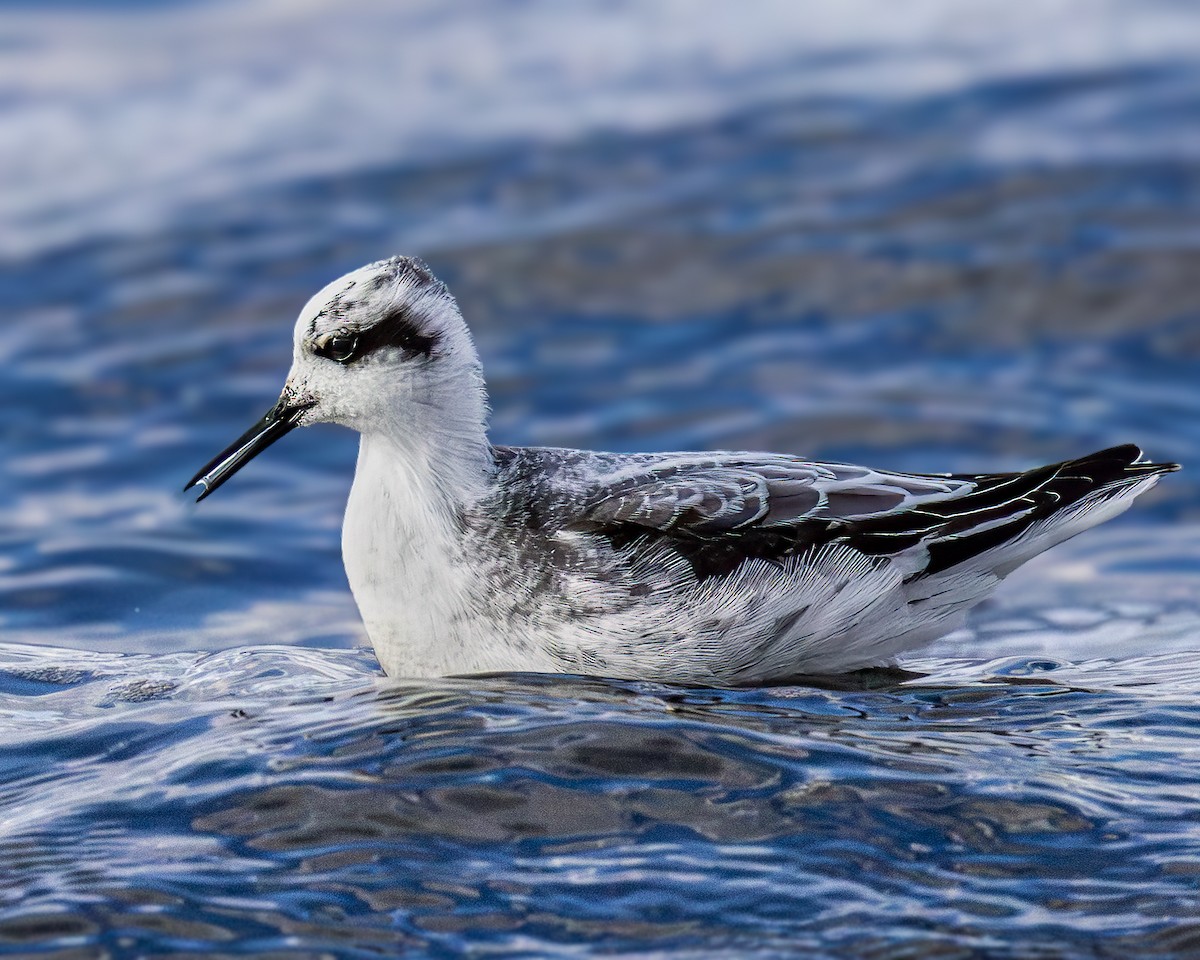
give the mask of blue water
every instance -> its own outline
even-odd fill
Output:
[[[1037,957],[1200,956],[1200,598],[1198,471],[1172,475],[1124,517],[1029,564],[959,632],[887,671],[802,687],[729,692],[529,675],[423,681],[383,678],[364,638],[340,568],[339,525],[356,449],[352,434],[322,427],[291,435],[199,507],[177,493],[185,479],[273,403],[289,362],[291,321],[309,294],[340,272],[394,252],[421,253],[456,292],[485,359],[498,441],[634,449],[726,447],[772,449],[920,471],[1014,469],[1132,440],[1158,458],[1200,465],[1200,16],[1186,3],[1121,0],[980,4],[970,21],[948,0],[915,1],[902,24],[866,0],[797,23],[791,3],[700,19],[671,4],[453,4],[225,5],[197,3],[7,4],[0,25],[0,171],[3,175],[0,375],[0,952],[70,956],[154,954],[332,956],[603,953],[622,956]]]

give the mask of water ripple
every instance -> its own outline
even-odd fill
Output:
[[[42,652],[9,645],[2,652],[4,697],[57,720],[6,746],[4,869],[13,898],[0,913],[0,930],[10,943],[47,947],[102,942],[101,930],[122,930],[132,945],[249,952],[298,936],[310,949],[367,950],[384,942],[446,950],[481,941],[497,952],[543,951],[600,939],[617,951],[747,944],[758,934],[785,943],[854,944],[886,917],[893,938],[929,950],[948,938],[974,949],[1033,943],[1121,946],[1133,935],[1182,937],[1168,922],[1188,907],[1200,853],[1192,818],[1181,814],[1197,770],[1195,686],[1162,690],[1159,674],[1179,675],[1176,663],[1152,657],[1126,664],[938,661],[909,679],[869,672],[840,690],[800,687],[731,693],[534,675],[415,684],[370,678],[361,656],[280,649],[177,659],[177,685],[147,700],[113,700],[159,658],[91,656],[75,673],[31,673]],[[91,707],[64,721],[54,703],[91,686]]]
[[[333,428],[297,432],[198,509],[176,492],[184,479],[272,403],[287,368],[291,319],[312,291],[342,270],[400,251],[425,254],[458,295],[486,361],[498,441],[632,449],[707,447],[776,449],[918,471],[1020,468],[1132,439],[1158,458],[1200,463],[1197,104],[1200,21],[1185,0],[978,4],[969,17],[944,0],[915,1],[900,19],[863,0],[807,11],[804,31],[778,29],[789,3],[699,18],[654,0],[632,13],[614,5],[338,4],[113,3],[7,4],[0,97],[6,217],[0,442],[0,951],[63,955],[542,955],[591,952],[682,957],[1176,957],[1200,953],[1196,648],[1200,634],[1195,470],[1172,476],[1126,516],[1027,565],[961,630],[893,670],[764,690],[712,690],[525,675],[415,682],[384,679],[368,649],[341,570],[337,537],[356,441]]]

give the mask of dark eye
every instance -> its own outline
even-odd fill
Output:
[[[359,339],[357,335],[346,333],[338,333],[330,337],[318,352],[322,356],[340,363],[348,362],[355,356],[359,343]]]

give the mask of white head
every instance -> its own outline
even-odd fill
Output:
[[[414,458],[462,467],[484,462],[488,448],[485,430],[487,403],[481,367],[468,329],[450,292],[419,259],[395,257],[360,268],[334,281],[308,301],[295,325],[293,363],[279,401],[254,427],[202,469],[188,486],[203,484],[202,500],[260,451],[297,426],[328,421],[350,427],[367,436],[385,437]]]

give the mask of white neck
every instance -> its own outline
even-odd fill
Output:
[[[421,498],[423,508],[440,506],[455,509],[466,507],[486,491],[493,467],[491,449],[486,435],[487,397],[477,363],[467,371],[461,368],[436,380],[426,379],[416,391],[400,397],[363,430],[359,472],[362,468],[362,452],[378,451],[397,483],[411,491],[410,497]]]

